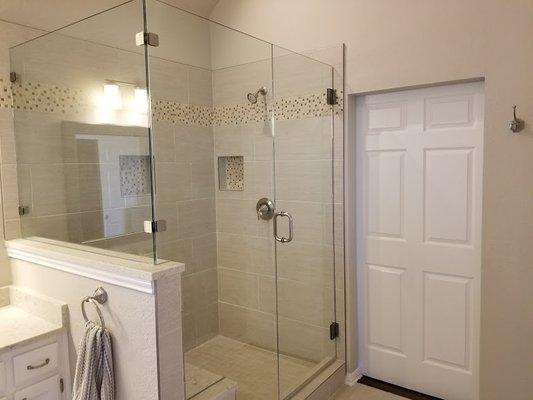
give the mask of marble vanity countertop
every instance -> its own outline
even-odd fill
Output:
[[[0,353],[6,350],[9,350],[16,346],[23,345],[35,340],[40,339],[58,332],[63,329],[61,325],[54,324],[29,313],[18,307],[9,305],[0,308]]]

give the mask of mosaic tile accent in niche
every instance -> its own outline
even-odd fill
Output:
[[[120,155],[119,159],[120,181],[121,197],[136,196],[150,194],[150,163],[149,156],[139,155]]]
[[[218,158],[219,190],[235,191],[244,191],[244,160],[243,156],[222,156]]]

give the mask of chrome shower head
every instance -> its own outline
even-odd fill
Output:
[[[257,92],[253,93],[248,93],[247,96],[248,101],[252,104],[256,104],[258,100],[258,95],[260,94],[266,97],[267,91],[266,87],[261,87]]]
[[[247,96],[248,101],[252,104],[258,103],[257,102],[258,99],[256,94],[252,93],[248,93]]]

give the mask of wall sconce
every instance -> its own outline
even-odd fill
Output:
[[[120,90],[119,85],[114,83],[108,83],[104,85],[104,102],[106,107],[113,110],[118,110],[122,109],[122,98]]]

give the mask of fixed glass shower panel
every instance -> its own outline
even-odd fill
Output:
[[[148,256],[153,253],[152,235],[143,232],[144,221],[152,221],[150,155],[144,46],[136,46],[135,34],[144,30],[144,17],[141,1],[131,1],[124,4],[19,45],[10,50],[12,74],[12,92],[14,116],[14,148],[8,161],[4,160],[2,173],[4,188],[18,187],[18,195],[11,191],[4,205],[6,238],[25,237],[52,239]]]
[[[274,198],[273,181],[273,145],[270,102],[272,91],[271,45],[158,1],[147,1],[147,28],[159,36],[159,45],[148,48],[148,63],[152,117],[152,132],[156,177],[155,210],[157,219],[165,221],[166,231],[156,233],[157,258],[185,262],[186,269],[182,279],[183,299],[183,329],[185,354],[186,396],[190,398],[225,378],[235,381],[240,392],[258,390],[266,398],[273,399],[278,397],[278,372],[274,248],[272,221],[258,221],[255,209],[257,200],[263,197]],[[258,94],[255,102],[249,102],[247,93]]]
[[[333,106],[328,103],[328,88],[333,98],[333,70],[331,66],[302,55],[274,46],[273,56],[274,118],[275,200],[278,216],[276,246],[276,272],[279,363],[279,376],[292,376],[296,370],[293,360],[300,359],[300,370],[305,366],[305,374],[296,382],[300,385],[334,360],[336,356],[335,278],[333,172]],[[289,388],[280,387],[280,397],[284,398],[299,387],[294,385]]]

